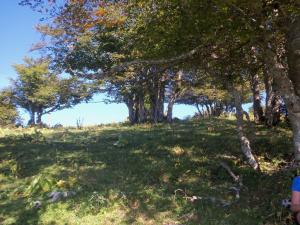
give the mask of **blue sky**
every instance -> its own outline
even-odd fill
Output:
[[[29,50],[33,44],[39,41],[40,35],[36,32],[34,27],[39,21],[40,15],[32,11],[28,8],[19,6],[18,4],[19,0],[2,0],[0,7],[0,25],[1,29],[0,40],[0,88],[7,86],[10,78],[13,78],[17,75],[12,67],[12,65],[16,63],[21,63],[24,56],[32,55]],[[53,125],[59,123],[66,125],[76,125],[77,119],[81,119],[84,125],[90,125],[124,121],[127,116],[127,107],[123,104],[110,104],[99,103],[95,104],[80,104],[71,109],[64,110],[47,115],[42,119],[45,123]],[[183,118],[196,112],[196,108],[191,106],[177,105],[174,108],[174,117]],[[27,113],[21,110],[21,114],[25,123],[28,118]],[[104,96],[99,95],[95,97],[94,101],[101,101]]]

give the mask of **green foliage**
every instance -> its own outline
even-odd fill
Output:
[[[4,90],[0,92],[0,126],[14,125],[19,119],[18,110],[17,112],[16,106],[12,103],[11,99],[11,95],[10,91],[6,90]]]
[[[33,179],[26,189],[24,193],[24,196],[28,197],[29,196],[33,196],[39,194],[40,194],[51,191],[54,187],[55,189],[55,182],[53,178],[48,174],[39,174],[38,176]]]
[[[31,117],[30,124],[35,124],[35,122],[41,124],[41,117],[42,115],[73,106],[80,103],[80,102],[89,100],[92,96],[94,88],[92,85],[87,85],[78,79],[73,77],[69,78],[65,78],[49,70],[49,60],[41,58],[36,60],[29,58],[24,58],[24,64],[14,65],[15,70],[18,74],[18,77],[12,81],[12,101],[20,107],[25,109],[29,112]],[[37,121],[35,121],[35,116],[37,113]]]

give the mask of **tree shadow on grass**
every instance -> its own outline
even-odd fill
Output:
[[[272,180],[277,179],[275,175],[258,174],[252,171],[246,166],[238,168],[236,159],[241,158],[238,141],[235,134],[234,121],[212,120],[211,121],[184,123],[176,123],[171,125],[119,127],[90,132],[69,132],[63,137],[59,135],[55,137],[55,143],[41,143],[35,144],[17,141],[13,145],[0,148],[2,158],[12,158],[29,167],[23,170],[23,177],[36,175],[45,169],[55,165],[58,169],[54,172],[58,179],[65,179],[69,176],[75,176],[77,180],[77,185],[81,187],[81,191],[72,200],[65,202],[69,205],[67,210],[74,211],[75,205],[85,206],[85,214],[97,214],[101,210],[110,210],[116,203],[127,213],[122,220],[126,224],[142,223],[147,224],[162,224],[169,219],[175,222],[182,221],[181,217],[191,211],[198,215],[198,219],[183,221],[187,224],[217,224],[226,217],[227,224],[240,224],[239,215],[243,216],[245,220],[244,224],[257,224],[262,218],[252,218],[251,213],[256,213],[261,216],[270,212],[265,203],[260,203],[259,199],[266,201],[275,195],[270,195],[269,190],[272,186]],[[220,172],[219,162],[224,160],[234,167],[236,174],[243,175],[244,183],[249,188],[239,203],[228,209],[221,209],[213,204],[198,202],[192,204],[186,201],[180,196],[174,196],[175,190],[180,189],[184,190],[190,195],[225,197],[231,197],[228,188],[233,185],[231,178],[226,172]],[[97,202],[90,201],[95,193],[102,198]],[[17,212],[20,218],[29,218],[24,216],[28,211]],[[253,144],[259,147],[263,147],[264,141],[258,141]],[[284,192],[276,189],[277,199]],[[14,213],[11,208],[6,206],[7,214]],[[115,145],[117,141],[124,142],[121,146]],[[38,217],[33,214],[33,221],[38,221]],[[277,187],[286,187],[286,183],[284,182]],[[258,212],[262,207],[267,212]],[[275,145],[279,142],[272,142],[271,145]],[[0,143],[6,142],[1,138]],[[256,188],[261,190],[259,195]]]
[[[30,207],[27,202],[26,199],[22,198],[17,198],[19,199],[7,201],[3,203],[0,204],[1,212],[2,215],[6,215],[10,216],[6,219],[6,222],[10,224],[23,225],[38,225],[39,223],[40,214],[42,213],[44,209],[42,208],[38,209]],[[3,221],[3,225],[4,223],[5,221]]]

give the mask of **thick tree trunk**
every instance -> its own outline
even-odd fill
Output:
[[[300,162],[300,114],[299,112],[297,113],[289,113],[289,118],[292,125],[293,131],[293,135],[294,149],[294,153],[296,161]]]
[[[149,84],[150,84],[148,88],[150,99],[150,121],[153,123],[157,123],[158,121],[157,113],[158,109],[158,94],[159,90],[158,79],[156,74],[155,73],[151,83],[150,81]]]
[[[237,90],[233,90],[232,93],[235,103],[236,111],[237,127],[237,131],[239,139],[240,140],[242,153],[243,153],[246,159],[248,164],[255,170],[259,170],[259,165],[252,152],[249,139],[246,136],[243,129],[243,114],[244,112],[242,106],[241,96]]]
[[[133,98],[132,100],[129,96],[125,101],[125,103],[128,109],[128,117],[129,121],[131,124],[135,124],[136,120],[135,122],[135,117],[136,113],[135,112],[134,103]]]
[[[269,66],[265,64],[264,75],[264,83],[266,91],[266,99],[265,106],[266,104],[265,115],[265,122],[268,127],[270,127],[274,125],[277,125],[280,121],[280,97],[273,89],[273,78],[269,71],[265,68]]]
[[[139,104],[138,113],[138,120],[141,124],[142,123],[146,121],[146,114],[145,107],[144,96],[139,96],[139,102],[138,106]]]
[[[275,83],[280,95],[283,96],[288,112],[289,118],[293,128],[294,152],[294,156],[296,161],[300,161],[300,107],[300,100],[299,96],[300,90],[300,71],[299,67],[300,63],[300,19],[298,16],[289,28],[290,30],[287,37],[287,50],[288,72],[287,67],[279,58],[274,49],[266,48],[266,54],[265,58],[270,69],[270,73],[273,75],[274,83]]]
[[[268,69],[269,65],[264,65],[264,72],[263,70],[264,78],[264,83],[266,92],[265,107],[265,121],[268,127],[272,126],[273,122],[273,112],[272,101],[275,96],[275,94],[273,90],[273,78]]]
[[[280,85],[283,92],[285,92],[284,98],[288,112],[289,118],[293,128],[294,152],[295,158],[299,163],[300,159],[300,19],[299,15],[291,25],[287,40],[287,49],[288,65],[289,69],[288,74],[287,84],[283,85],[284,84]],[[280,77],[276,77],[277,80],[282,82],[282,78],[280,81]]]
[[[281,104],[281,97],[279,95],[275,95],[272,102],[272,125],[274,126],[278,125],[278,124],[280,121],[281,114],[280,110]]]
[[[150,97],[150,110],[151,114],[150,118],[151,122],[156,123],[158,122],[157,111],[158,111],[157,106],[158,108],[158,101],[156,93],[157,92],[153,93],[152,93]]]
[[[164,107],[165,83],[158,79],[154,79],[152,89],[149,89],[150,93],[150,102],[151,118],[150,118],[152,122],[157,123],[163,121],[164,113]]]
[[[255,123],[259,123],[263,121],[264,120],[263,115],[263,110],[261,106],[261,100],[259,86],[259,79],[258,74],[254,74],[252,77],[252,88],[253,102],[254,120]]]

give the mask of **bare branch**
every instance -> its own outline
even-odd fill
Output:
[[[239,176],[234,174],[232,170],[230,168],[225,162],[221,162],[220,165],[226,170],[236,183],[238,183],[239,187],[244,187],[243,183],[242,182],[242,178]],[[231,188],[232,190],[234,189],[232,188]]]

